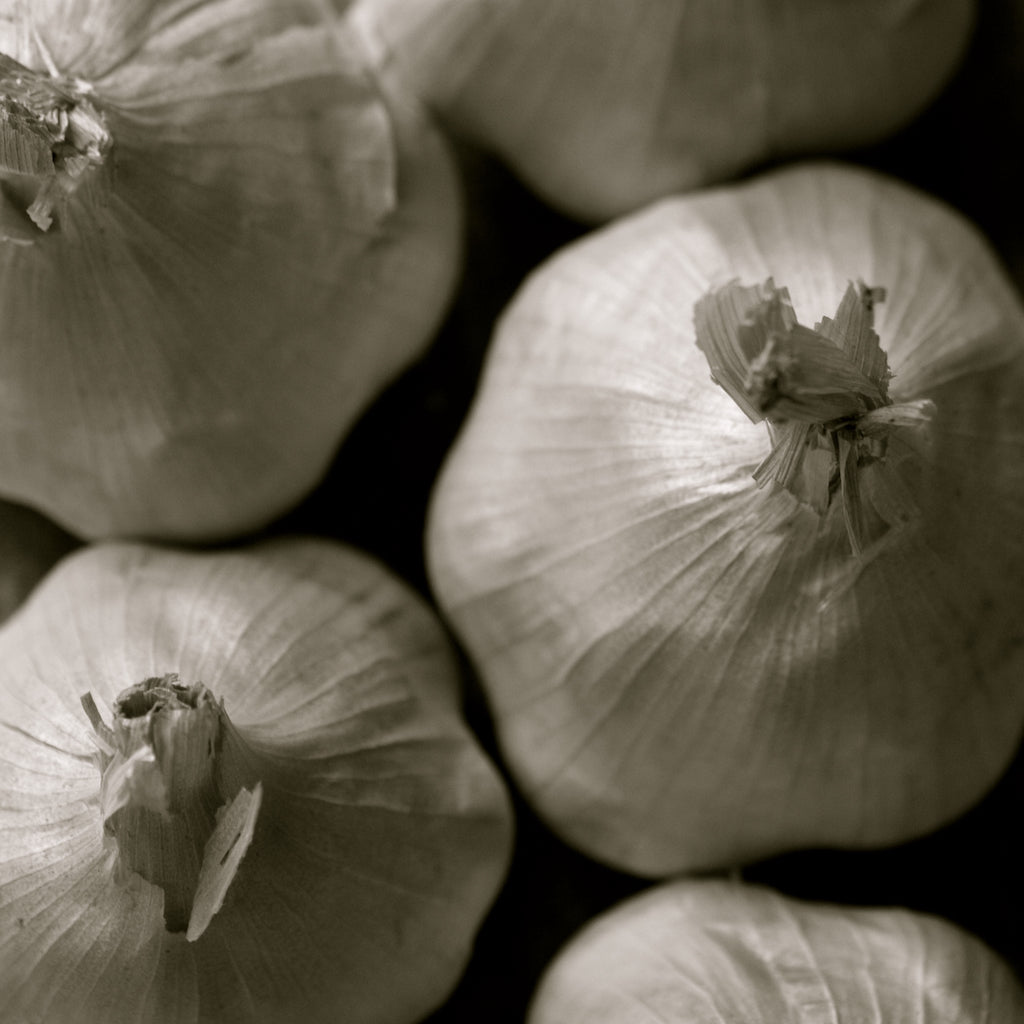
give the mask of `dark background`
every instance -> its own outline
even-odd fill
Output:
[[[584,226],[560,216],[533,197],[494,161],[455,140],[469,204],[466,273],[443,330],[427,356],[401,378],[375,404],[346,441],[322,487],[273,530],[329,533],[373,552],[428,595],[422,548],[424,517],[431,486],[469,406],[494,322],[526,273],[558,247],[584,233]],[[1024,805],[1024,756],[1019,756],[1007,774],[980,804],[957,822],[925,838],[893,848],[868,852],[807,851],[778,857],[744,869],[743,876],[801,897],[854,904],[898,905],[943,915],[982,937],[1024,977],[1024,842],[1016,825]],[[1015,0],[981,0],[979,18],[966,62],[940,98],[908,128],[878,147],[841,154],[844,158],[894,174],[952,203],[981,227],[1020,286],[1024,282],[1024,5]],[[650,883],[602,866],[567,848],[517,799],[517,844],[509,881],[482,927],[472,965],[449,1003],[429,1018],[430,1024],[451,1024],[483,1020],[496,1024],[520,1024],[541,971],[571,934],[592,916]],[[467,664],[467,715],[497,759],[486,708]]]

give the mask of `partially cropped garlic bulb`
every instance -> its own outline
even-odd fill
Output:
[[[938,826],[978,799],[1000,774],[1020,739],[1024,714],[1024,631],[1024,311],[984,241],[956,212],[894,180],[841,164],[813,163],[661,203],[573,244],[533,273],[497,328],[476,402],[437,484],[430,513],[427,554],[435,593],[483,678],[508,764],[527,797],[558,833],[596,858],[647,876],[726,865],[797,847],[874,845],[900,841]],[[771,340],[777,366],[759,347]]]
[[[290,538],[232,551],[193,554],[129,543],[92,546],[63,560],[0,633],[0,1018],[6,1023],[204,1024],[413,1023],[446,998],[466,965],[475,933],[504,876],[510,850],[510,808],[501,780],[461,718],[455,664],[436,619],[414,594],[368,557],[332,542]]]
[[[131,3],[1,0],[0,5],[0,313],[5,327],[0,363],[0,495],[35,506],[83,537],[135,536],[213,540],[255,529],[293,505],[318,482],[345,431],[386,382],[424,350],[447,304],[460,259],[460,198],[447,149],[416,103],[390,86],[382,93],[360,40],[318,0],[141,0]]]
[[[946,83],[967,46],[974,15],[974,0],[643,0],[356,0],[354,7],[389,60],[461,131],[501,154],[531,186],[559,208],[596,222],[637,208],[650,200],[727,178],[762,161],[783,155],[836,150],[879,140],[911,119]]]
[[[1024,990],[1007,965],[976,938],[940,918],[901,909],[852,908],[789,899],[763,887],[718,881],[682,880],[652,888],[605,913],[575,936],[550,965],[533,1000],[527,1024],[641,1024],[670,1021],[674,1024],[902,1024],[1005,1024],[1024,1019]]]

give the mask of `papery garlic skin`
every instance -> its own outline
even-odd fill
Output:
[[[794,847],[866,847],[902,841],[945,823],[979,798],[1001,773],[1020,741],[1024,711],[1024,638],[1019,619],[1024,592],[1024,311],[984,240],[955,212],[909,187],[865,170],[825,163],[794,166],[744,183],[667,200],[567,247],[529,277],[498,326],[474,406],[436,485],[428,519],[427,554],[434,593],[483,680],[506,761],[525,796],[559,835],[597,859],[649,876],[742,863]],[[752,475],[770,450],[769,436],[713,380],[695,337],[694,304],[729,281],[757,284],[769,278],[788,289],[800,324],[833,315],[851,281],[887,288],[874,324],[894,375],[888,388],[894,401],[933,401],[929,452],[901,476],[920,514],[853,557],[840,504],[820,514],[783,488],[757,485]]]
[[[250,770],[247,789],[233,765],[242,755],[251,763],[256,760],[232,726],[223,706],[203,684],[183,684],[175,672],[161,677],[151,677],[120,692],[114,704],[112,724],[105,723],[90,692],[82,696],[82,704],[96,734],[100,780],[100,810],[113,879],[120,884],[136,875],[163,890],[163,917],[167,932],[185,933],[189,942],[198,940],[220,908],[251,842],[262,799],[262,785],[256,769]]]
[[[353,10],[368,24],[380,50],[459,132],[500,154],[532,188],[558,208],[589,222],[603,222],[666,195],[727,179],[770,158],[846,149],[882,139],[909,121],[946,85],[967,46],[976,10],[972,0],[869,0],[742,0],[357,0]]]
[[[329,541],[287,539],[229,552],[191,553],[127,543],[93,546],[64,560],[0,634],[0,831],[0,1016],[5,1022],[183,1024],[418,1021],[447,997],[466,965],[476,931],[503,878],[510,853],[510,809],[503,783],[462,720],[455,663],[434,616],[413,593],[367,556]],[[106,723],[124,681],[166,677],[171,666],[185,685],[201,679],[231,719],[215,753],[217,780],[224,793],[263,792],[251,840],[218,908],[197,923],[194,905],[188,931],[167,929],[162,888],[125,869],[123,842],[138,840],[105,827],[100,785],[103,743],[79,699],[89,691]]]
[[[33,505],[81,536],[213,540],[254,530],[293,506],[319,481],[345,432],[378,392],[425,349],[446,309],[461,260],[461,198],[447,146],[413,99],[378,81],[360,36],[315,0],[208,0],[202,3],[102,2],[27,4],[0,2],[0,52],[92,105],[109,137],[100,159],[55,198],[46,229],[28,214],[40,185],[6,172],[0,204],[0,311],[5,326],[0,362],[0,494]]]
[[[975,937],[939,917],[898,909],[864,909],[790,899],[766,888],[736,882],[681,880],[654,887],[604,913],[571,939],[547,969],[533,1000],[526,1024],[639,1024],[672,1020],[673,1024],[820,1024],[1004,1024],[1024,1018],[1024,990],[1007,965]]]

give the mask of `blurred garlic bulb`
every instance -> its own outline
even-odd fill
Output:
[[[1024,402],[1024,311],[984,241],[956,212],[894,180],[841,164],[812,163],[661,203],[572,244],[533,273],[499,323],[474,406],[435,487],[428,526],[428,562],[436,596],[484,680],[506,758],[525,795],[560,835],[598,859],[646,876],[734,864],[795,847],[885,845],[929,831],[974,803],[1001,773],[1018,743],[1024,719]],[[750,339],[775,346],[774,398],[786,416],[759,411],[741,386],[769,367]]]
[[[665,195],[726,179],[764,160],[792,154],[839,150],[878,141],[912,119],[942,89],[966,49],[974,19],[974,0],[727,0],[355,0],[354,8],[381,52],[458,130],[501,154],[527,183],[556,206],[587,221],[607,220]]]
[[[510,809],[502,782],[461,719],[455,664],[435,618],[414,594],[367,557],[332,542],[291,538],[233,551],[197,554],[119,542],[87,548],[62,562],[0,633],[0,832],[0,1018],[6,1022],[164,1024],[418,1021],[448,995],[466,964],[475,933],[504,876],[510,848]]]
[[[605,913],[572,938],[549,967],[534,998],[527,1024],[632,1024],[671,1021],[675,1024],[821,1024],[953,1024],[1007,1024],[1024,1018],[1024,990],[1005,963],[976,938],[940,918],[901,909],[858,909],[789,899],[763,887],[720,881],[680,880],[652,888]]]
[[[378,89],[362,45],[322,0],[137,0],[127,5],[106,0],[0,0],[0,311],[5,327],[0,370],[0,494],[38,507],[75,533],[92,538],[126,535],[210,540],[253,530],[292,506],[319,481],[346,429],[386,382],[422,352],[445,309],[460,261],[460,200],[445,144],[410,98]]]
[[[21,604],[38,582],[57,561],[76,546],[76,539],[33,510],[0,500],[0,622],[6,620]]]

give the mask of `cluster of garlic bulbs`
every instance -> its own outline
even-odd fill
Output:
[[[634,1022],[809,1024],[1006,1024],[1024,1016],[1024,989],[998,947],[894,890],[863,909],[823,883],[813,901],[770,885],[772,860],[820,851],[886,851],[962,822],[1008,772],[1024,730],[1024,301],[983,231],[940,197],[857,154],[914,128],[995,23],[970,0],[0,0],[0,1020],[7,1024],[410,1024]]]
[[[315,0],[242,0],[39,3],[0,3],[0,377],[0,494],[21,505],[4,506],[3,678],[0,682],[0,1017],[6,1022],[174,1024],[233,1021],[413,1022],[444,1001],[467,965],[474,936],[507,870],[512,824],[505,786],[461,716],[459,671],[433,611],[374,559],[330,539],[292,538],[226,550],[184,551],[152,542],[240,539],[291,508],[320,481],[341,439],[380,389],[425,349],[450,299],[460,265],[462,204],[447,144],[413,98],[377,75],[359,33]],[[92,543],[65,559],[77,539],[38,514]]]

